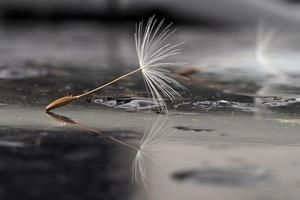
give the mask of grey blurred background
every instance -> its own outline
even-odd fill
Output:
[[[286,20],[297,21],[299,18],[299,5],[300,1],[296,0],[187,0],[183,1],[165,0],[146,0],[142,1],[136,0],[86,0],[84,1],[78,0],[0,0],[0,16],[3,21],[24,20],[42,20],[51,21],[74,20],[116,21],[125,20],[134,20],[138,19],[142,16],[152,15],[153,13],[174,19],[178,22],[187,23],[213,25],[232,25],[232,23],[255,23],[259,20],[285,21]]]
[[[271,74],[278,74],[288,69],[287,73],[293,73],[298,70],[299,58],[298,51],[300,44],[298,39],[300,16],[300,1],[296,0],[188,0],[182,1],[162,0],[84,0],[0,0],[0,77],[5,78],[24,70],[28,72],[27,66],[40,66],[36,69],[62,67],[101,69],[110,68],[112,72],[121,73],[129,70],[125,67],[136,67],[137,59],[134,44],[133,35],[135,23],[141,20],[145,20],[154,14],[160,19],[164,18],[169,22],[173,22],[175,27],[179,28],[173,39],[177,41],[185,41],[184,52],[178,58],[202,70],[203,66],[207,69],[217,70],[232,68],[249,70],[262,73]],[[256,54],[260,45],[265,45],[264,59],[276,60],[276,64],[261,63]],[[280,29],[268,44],[264,44],[270,35],[271,29]],[[257,38],[258,24],[263,24],[262,38]],[[285,39],[278,45],[275,40]],[[242,75],[249,75],[249,72],[243,72]],[[212,69],[211,66],[220,66]],[[229,69],[230,79],[232,74]],[[256,59],[259,63],[254,63]],[[236,70],[236,74],[241,75]]]

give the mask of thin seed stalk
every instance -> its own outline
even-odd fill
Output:
[[[139,68],[130,72],[115,79],[109,82],[94,89],[76,96],[71,95],[62,97],[52,102],[46,107],[46,111],[49,111],[54,109],[60,107],[67,105],[83,97],[93,93],[116,82],[120,80],[137,72],[142,70],[142,67]]]

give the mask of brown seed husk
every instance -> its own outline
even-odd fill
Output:
[[[49,111],[62,106],[69,104],[78,98],[77,96],[73,96],[72,95],[68,96],[62,97],[56,100],[51,103],[46,107],[46,111]]]

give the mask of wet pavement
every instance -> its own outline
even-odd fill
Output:
[[[133,23],[119,27],[102,25],[74,23],[60,26],[28,24],[20,27],[9,26],[0,31],[0,89],[0,199],[164,199],[242,199],[246,200],[271,199],[298,199],[300,187],[299,163],[300,143],[299,90],[297,71],[277,69],[283,74],[278,76],[268,68],[251,61],[252,57],[247,56],[241,61],[233,60],[223,53],[224,60],[220,60],[220,50],[231,47],[232,57],[236,56],[236,51],[249,51],[255,36],[246,31],[236,32],[236,37],[230,36],[232,29],[217,33],[212,30],[204,30],[186,27],[178,33],[174,39],[186,42],[186,51],[177,58],[189,62],[185,67],[195,69],[188,75],[189,81],[180,81],[191,91],[180,91],[184,98],[184,102],[174,104],[167,101],[169,114],[160,113],[156,105],[148,96],[140,74],[125,79],[91,96],[47,114],[44,107],[56,98],[70,94],[78,94],[93,88],[133,69],[137,64],[133,40]],[[229,46],[223,41],[231,41],[235,45]],[[221,41],[221,48],[214,52]],[[255,75],[257,68],[261,73]],[[251,65],[257,66],[250,70]]]

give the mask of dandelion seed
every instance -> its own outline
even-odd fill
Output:
[[[143,22],[140,22],[136,28],[135,37],[136,50],[138,57],[139,62],[147,88],[148,88],[154,101],[160,105],[161,105],[164,110],[166,110],[166,104],[162,96],[166,96],[168,98],[172,101],[181,101],[183,97],[171,86],[175,86],[184,89],[184,87],[173,78],[177,76],[169,71],[161,67],[179,65],[183,63],[167,62],[166,63],[165,59],[171,56],[176,55],[180,53],[182,49],[178,48],[182,43],[180,43],[173,45],[165,42],[177,29],[171,30],[170,27],[172,24],[167,25],[164,29],[162,27],[164,20],[158,23],[154,16],[149,19],[149,20],[144,31],[143,29]]]
[[[166,42],[172,34],[177,30],[175,29],[171,29],[171,23],[164,27],[164,20],[158,22],[153,15],[148,21],[144,29],[143,21],[137,24],[134,36],[137,55],[138,56],[139,66],[137,69],[126,74],[103,85],[85,93],[75,96],[68,96],[60,98],[49,104],[46,108],[47,111],[66,105],[80,98],[93,93],[126,77],[141,71],[147,88],[151,95],[154,102],[160,105],[161,111],[167,111],[167,107],[164,98],[165,97],[169,99],[173,102],[178,101],[183,101],[182,96],[173,88],[187,89],[174,79],[179,77],[163,67],[181,65],[184,63],[176,62],[171,62],[167,61],[168,58],[180,54],[182,49],[178,47],[183,43],[173,44]]]

